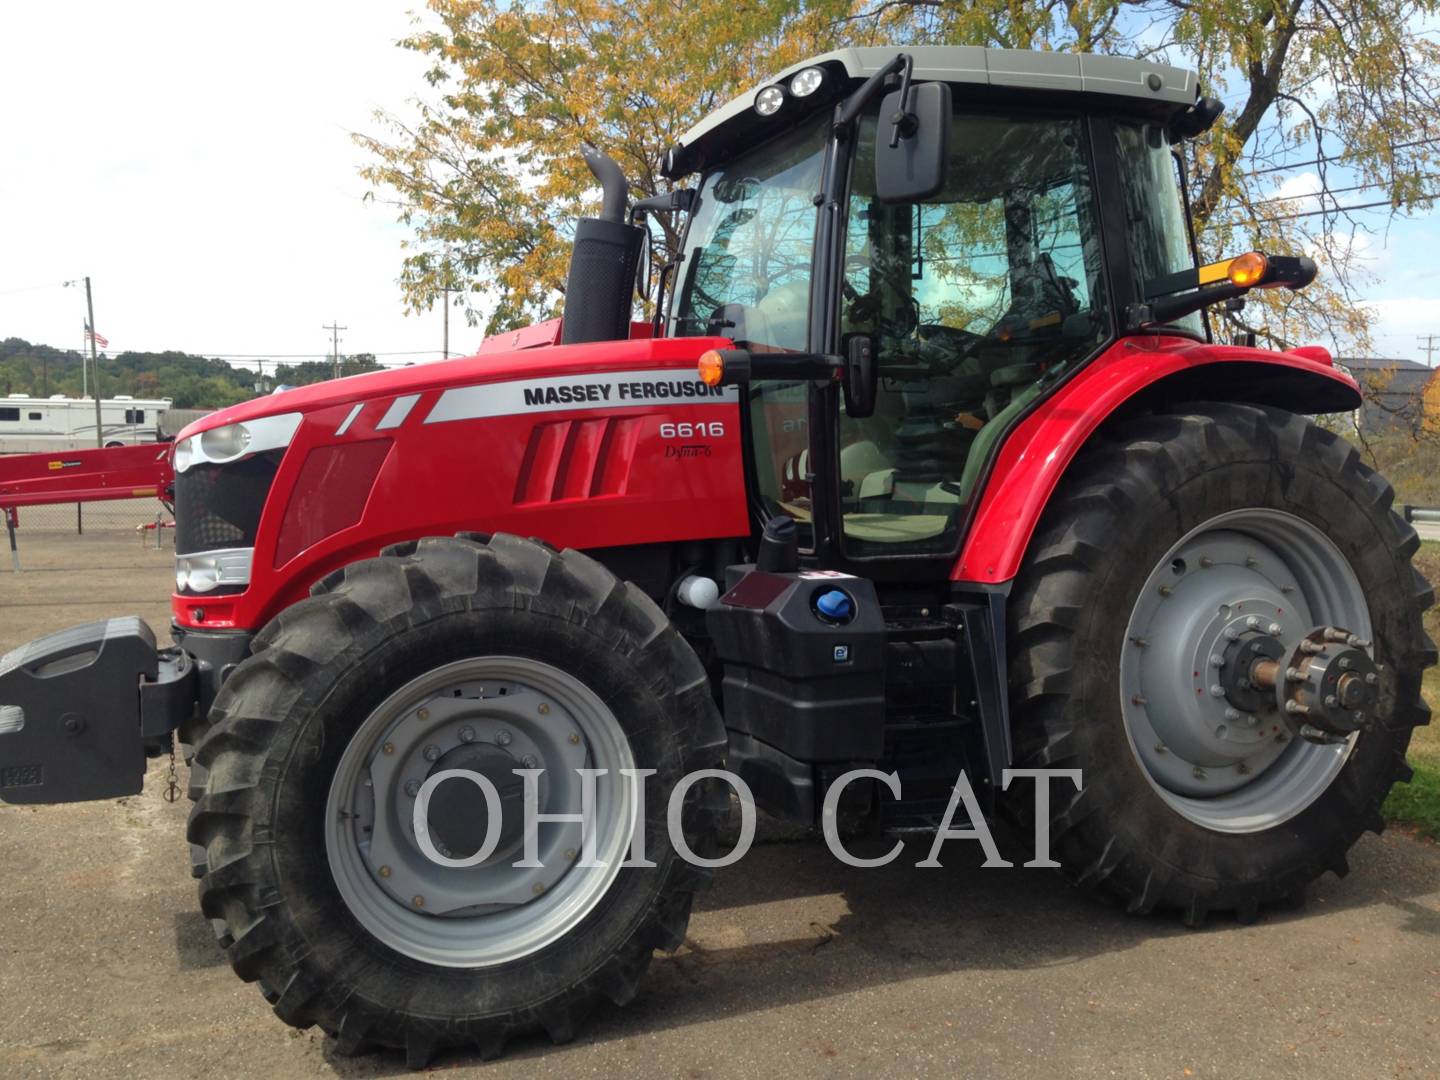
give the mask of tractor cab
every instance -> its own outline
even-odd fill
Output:
[[[1145,304],[1149,286],[1195,270],[1176,146],[1210,125],[1220,106],[1199,96],[1191,72],[1123,58],[929,47],[903,52],[870,48],[841,50],[791,69],[690,130],[668,160],[672,175],[701,172],[669,305],[666,332],[678,336],[727,336],[752,356],[748,393],[755,511],[759,520],[786,513],[800,526],[800,545],[833,567],[919,555],[948,570],[959,548],[966,515],[994,450],[1029,405],[1121,335],[1157,323]],[[1166,332],[1205,340],[1201,313],[1193,306],[1165,320]],[[806,357],[861,358],[864,371],[819,371]]]

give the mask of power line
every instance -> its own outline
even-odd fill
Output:
[[[1298,193],[1292,195],[1268,197],[1263,199],[1253,200],[1254,205],[1288,201],[1354,192],[1387,185],[1388,181],[1374,181],[1367,183],[1338,188],[1325,188],[1317,191]],[[1440,179],[1440,173],[1422,174],[1414,179],[1427,180]]]
[[[1256,219],[1265,222],[1283,221],[1314,216],[1337,214],[1380,207],[1388,207],[1394,205],[1390,199],[1371,202],[1267,217]],[[1440,198],[1440,193],[1424,193],[1412,202],[1428,202]]]
[[[1316,159],[1282,164],[1247,170],[1246,175],[1256,175],[1293,170],[1299,168],[1316,167],[1366,155],[1369,151],[1357,150],[1331,156],[1321,157],[1317,154]],[[1391,145],[1387,148],[1392,151],[1437,143],[1440,143],[1440,135]]]

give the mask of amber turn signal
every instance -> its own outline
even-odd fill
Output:
[[[1269,259],[1262,253],[1253,251],[1237,257],[1230,262],[1227,275],[1231,283],[1238,287],[1251,287],[1260,283],[1264,278],[1269,268]]]
[[[697,366],[699,376],[702,382],[708,386],[715,387],[720,386],[724,375],[725,367],[724,359],[720,352],[712,349],[705,352],[699,357]]]

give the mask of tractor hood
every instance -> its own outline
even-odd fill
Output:
[[[574,375],[675,368],[693,374],[698,356],[707,349],[731,347],[732,343],[722,338],[661,338],[507,350],[485,350],[479,355],[351,376],[297,388],[238,404],[206,415],[181,430],[177,442],[224,425],[298,413],[309,414],[339,405],[403,399],[416,394],[416,412],[423,417],[444,391],[474,387],[474,394],[484,397],[484,385]]]

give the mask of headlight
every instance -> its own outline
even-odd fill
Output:
[[[237,457],[245,452],[251,441],[251,434],[242,422],[209,430],[199,436],[201,448],[208,460],[217,463]]]
[[[777,86],[768,86],[757,93],[754,103],[755,111],[762,116],[769,116],[775,114],[782,107],[784,100],[784,90]]]
[[[253,548],[232,548],[197,554],[177,556],[175,574],[177,591],[203,593],[211,591],[220,586],[241,586],[249,584],[253,557]]]
[[[245,456],[282,448],[290,444],[303,418],[301,413],[295,412],[229,424],[211,429],[177,442],[172,456],[176,472],[184,472],[192,466],[200,464],[224,464]]]
[[[811,67],[803,70],[793,77],[790,83],[790,92],[797,97],[805,97],[811,95],[822,85],[824,78],[824,73],[822,69],[817,67]]]

